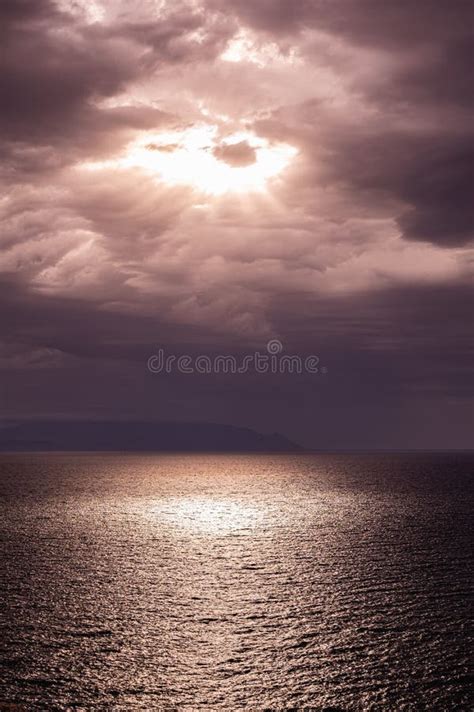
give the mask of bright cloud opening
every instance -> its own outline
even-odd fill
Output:
[[[138,168],[157,176],[160,180],[170,185],[189,185],[202,192],[213,195],[220,195],[231,192],[257,192],[264,191],[269,180],[279,174],[285,169],[297,152],[293,146],[282,143],[275,144],[245,131],[235,133],[222,140],[218,139],[218,127],[214,125],[193,126],[185,131],[175,131],[156,134],[143,134],[128,146],[124,154],[112,160],[82,164],[82,168],[93,170],[105,168]],[[245,146],[254,160],[245,162],[245,165],[236,165],[237,161],[230,162],[225,160],[225,155]]]

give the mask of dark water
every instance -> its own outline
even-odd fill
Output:
[[[469,514],[472,501],[473,459],[466,455],[311,456],[45,454],[0,456],[0,486],[4,497],[1,524],[3,545],[1,675],[0,702],[18,705],[20,709],[205,710],[337,708],[343,710],[469,710],[467,625],[472,567]]]

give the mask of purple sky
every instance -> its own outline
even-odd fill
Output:
[[[472,47],[473,3],[469,0],[196,0],[3,0],[0,7],[2,53],[0,130],[2,339],[0,343],[1,415],[4,419],[37,417],[205,420],[279,431],[307,445],[326,447],[472,447],[472,269]],[[264,376],[149,374],[146,359],[160,348],[174,354],[245,354],[264,349],[269,339],[279,339],[288,354],[318,354],[328,374]]]

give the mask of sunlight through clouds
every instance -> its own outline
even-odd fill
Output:
[[[169,348],[190,341],[209,349],[262,343],[275,336],[310,352],[321,349],[339,374],[321,395],[321,411],[308,419],[296,402],[289,420],[307,430],[332,418],[321,443],[340,442],[341,419],[348,433],[365,418],[352,405],[359,397],[390,406],[385,443],[392,447],[391,420],[414,425],[416,406],[409,396],[420,384],[436,393],[443,378],[445,391],[457,399],[467,381],[462,368],[469,358],[463,337],[472,301],[472,130],[468,106],[472,60],[469,2],[360,0],[142,0],[9,0],[0,4],[0,25],[3,33],[0,129],[0,288],[8,316],[3,326],[4,339],[33,351],[47,347],[86,357],[75,393],[81,402],[88,370],[95,358],[110,372],[131,371],[153,351],[156,339]],[[191,398],[205,418],[220,406],[221,390],[196,384],[193,394],[160,393],[146,413],[172,409],[181,418]],[[115,385],[107,388],[105,413],[135,412],[140,387],[131,388],[117,405]],[[63,387],[50,380],[44,393],[34,384],[40,404],[62,411]],[[277,394],[273,387],[262,392],[261,414],[278,419]],[[225,382],[233,412],[245,407],[241,389]],[[452,442],[464,442],[453,431],[469,421],[462,409],[452,421]],[[372,360],[375,345],[378,357],[394,358],[388,370]],[[418,414],[444,408],[421,400]],[[7,415],[16,410],[17,393],[11,392]],[[380,419],[374,410],[369,432],[378,431]],[[348,364],[356,364],[353,383],[349,382]],[[242,421],[255,418],[254,402]],[[255,386],[248,382],[248,395],[254,399]],[[291,413],[286,395],[282,413]]]
[[[170,185],[189,185],[199,191],[216,196],[231,192],[243,193],[264,191],[269,180],[281,173],[288,165],[297,152],[296,148],[284,143],[273,143],[247,132],[238,132],[229,136],[222,142],[218,140],[218,127],[214,125],[194,126],[184,131],[167,132],[156,135],[147,133],[129,145],[124,154],[112,160],[84,163],[81,167],[87,170],[95,170],[107,168],[138,168],[158,177],[163,182]],[[219,158],[219,149],[227,150],[239,146],[247,146],[254,155],[254,160],[247,165],[232,165],[223,158]]]

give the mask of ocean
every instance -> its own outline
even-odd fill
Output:
[[[198,454],[45,453],[0,455],[2,574],[0,710],[394,710],[460,711],[470,709],[468,625],[473,568],[471,531],[473,454],[294,454],[288,455]]]

